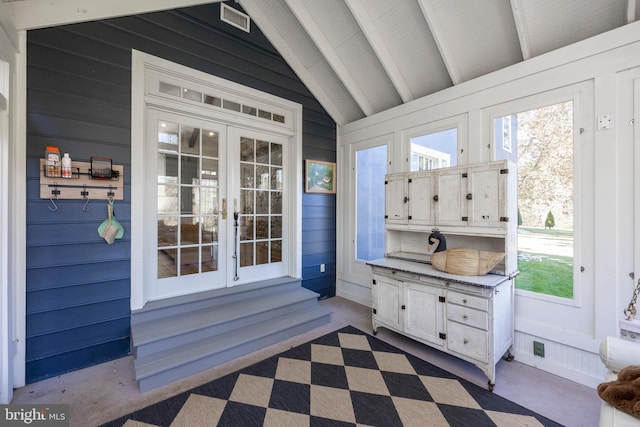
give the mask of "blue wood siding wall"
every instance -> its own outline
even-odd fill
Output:
[[[336,129],[333,121],[254,24],[249,35],[219,20],[219,3],[177,10],[29,31],[27,37],[28,74],[27,80],[27,383],[127,355],[130,350],[130,248],[129,233],[109,247],[97,234],[97,227],[106,216],[106,202],[92,201],[88,212],[82,212],[83,201],[59,200],[56,212],[49,211],[50,201],[39,197],[39,161],[48,145],[54,145],[77,161],[89,161],[91,156],[105,156],[124,166],[124,201],[116,201],[115,214],[126,230],[130,230],[130,171],[130,120],[131,50],[135,49],[303,104],[303,158],[336,161]],[[303,199],[303,285],[326,297],[335,295],[335,195],[299,194]],[[326,273],[320,273],[320,264],[326,264]]]

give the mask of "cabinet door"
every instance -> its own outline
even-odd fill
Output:
[[[443,289],[435,288],[421,284],[405,283],[404,300],[404,332],[415,337],[440,346],[444,345],[444,340],[440,337],[440,333],[444,333],[444,313],[443,309],[444,303],[439,300],[443,295]]]
[[[408,210],[408,223],[414,225],[435,225],[434,210],[434,199],[433,201],[435,182],[435,172],[419,172],[421,173],[410,174],[408,180],[409,197]]]
[[[506,186],[507,182],[506,175],[509,171],[504,168],[504,163],[492,164],[472,167],[468,169],[468,191],[471,197],[468,201],[468,226],[496,227],[500,228],[505,227],[505,218],[507,218],[507,209],[506,198],[507,190]]]
[[[466,196],[466,179],[462,175],[466,172],[466,168],[450,168],[452,169],[439,170],[437,176],[436,192],[437,200],[434,204],[435,208],[435,217],[437,225],[450,225],[457,226],[466,225],[466,219],[462,220],[466,215],[466,203],[462,203]]]
[[[380,324],[399,330],[401,330],[400,303],[401,296],[402,282],[382,276],[374,275],[375,284],[372,287],[372,304],[374,311],[374,319]]]
[[[394,174],[392,175],[387,175],[387,179],[385,183],[385,216],[387,224],[407,224],[407,219],[408,209],[407,204],[408,200],[407,189],[407,174]]]

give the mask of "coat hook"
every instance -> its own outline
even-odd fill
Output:
[[[50,197],[51,204],[53,205],[53,209],[51,206],[48,206],[48,209],[53,212],[57,211],[58,207],[55,202],[54,203],[53,196],[57,200],[60,193],[57,182],[53,182],[54,188],[51,192],[51,193],[53,197]]]
[[[86,189],[86,183],[83,187],[83,191],[81,193],[82,196],[85,201],[85,202],[82,208],[82,211],[85,212],[89,210],[88,204],[90,200],[88,196],[89,196],[89,192]]]

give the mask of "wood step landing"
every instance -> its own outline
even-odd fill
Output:
[[[329,322],[331,312],[317,304],[318,294],[301,286],[301,280],[287,277],[147,303],[144,308],[131,313],[131,332],[136,376],[141,393],[153,389],[319,327]]]

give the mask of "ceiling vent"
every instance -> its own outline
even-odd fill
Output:
[[[247,15],[221,2],[221,20],[227,23],[248,33],[250,32],[250,17]]]

